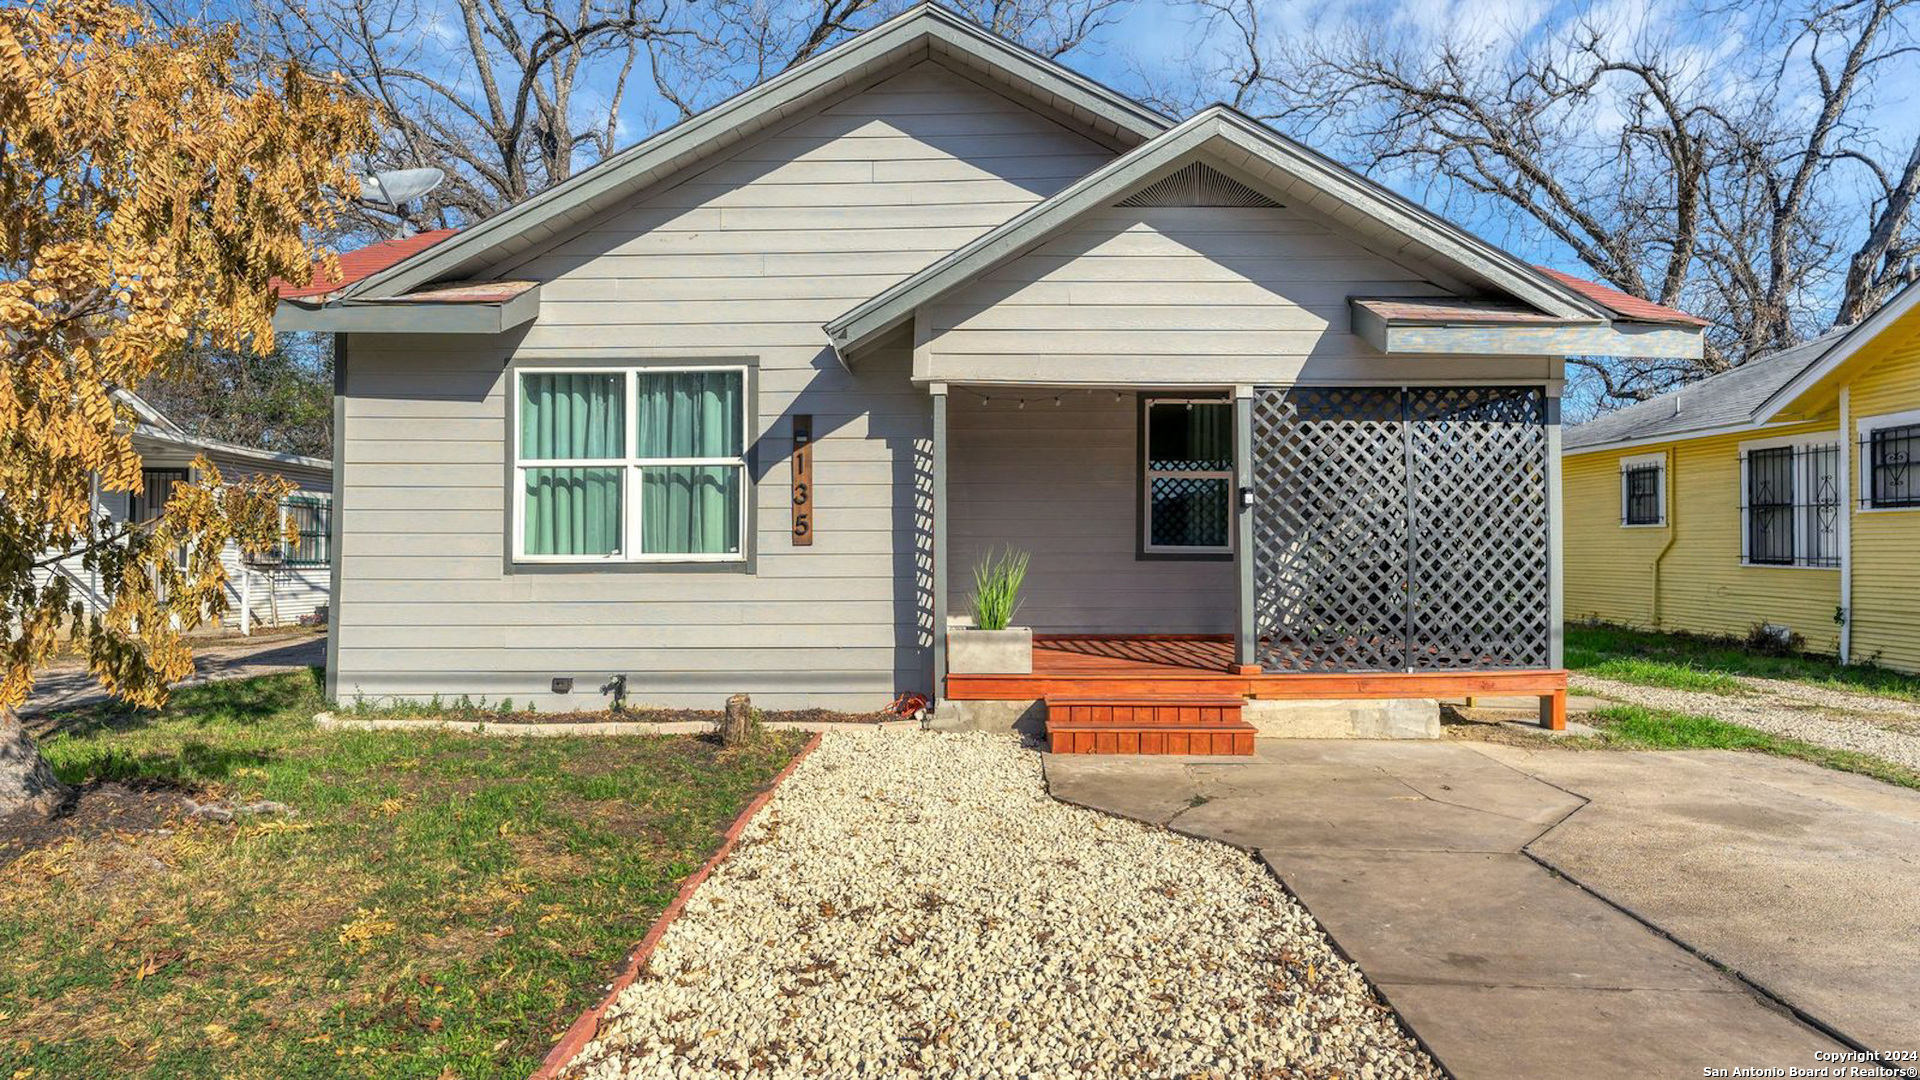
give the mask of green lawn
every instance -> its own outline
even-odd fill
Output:
[[[1617,749],[1717,749],[1761,752],[1799,759],[1829,768],[1862,774],[1878,780],[1920,790],[1920,772],[1872,756],[1849,751],[1832,749],[1707,717],[1629,705],[1616,705],[1582,715],[1581,720],[1598,728],[1598,735],[1587,741],[1591,745]]]
[[[70,715],[42,747],[65,779],[186,787],[201,797],[277,800],[299,814],[233,824],[181,823],[169,834],[109,833],[55,841],[0,867],[0,1075],[468,1076],[526,1075],[576,1015],[592,1002],[678,886],[716,847],[719,833],[799,748],[800,735],[767,734],[747,750],[726,751],[699,737],[501,739],[449,733],[317,732],[310,718],[321,706],[314,676],[301,673],[183,690],[160,716],[103,708]]]
[[[1734,676],[1758,676],[1920,702],[1920,678],[1869,664],[1842,666],[1829,657],[1807,654],[1778,655],[1754,651],[1737,640],[1679,633],[1658,633],[1604,625],[1568,624],[1565,640],[1566,665],[1573,671],[1635,684],[1726,694],[1745,692]]]

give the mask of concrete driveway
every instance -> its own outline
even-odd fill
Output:
[[[1916,857],[1920,857],[1920,794],[1796,763],[1737,754],[1532,751],[1481,744],[1263,740],[1253,760],[1047,756],[1047,778],[1055,797],[1254,850],[1303,901],[1435,1056],[1458,1077],[1702,1075],[1705,1068],[1817,1066],[1816,1053],[1863,1045],[1913,1050],[1920,988],[1920,930],[1914,922]],[[1825,886],[1848,917],[1831,919],[1807,894]]]

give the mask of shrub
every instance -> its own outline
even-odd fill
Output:
[[[1745,642],[1746,648],[1761,655],[1792,656],[1804,653],[1806,643],[1803,635],[1784,626],[1763,621],[1755,623],[1751,628]]]
[[[1029,554],[1009,547],[998,557],[990,550],[973,570],[975,589],[970,599],[975,626],[983,630],[1004,630],[1010,625],[1020,603],[1019,595],[1030,560]]]

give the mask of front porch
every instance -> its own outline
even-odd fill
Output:
[[[1119,717],[1143,737],[1228,701],[1219,723],[1238,726],[1246,702],[1420,701],[1475,695],[1536,696],[1543,727],[1564,728],[1567,678],[1561,667],[1556,399],[1539,386],[1098,388],[935,385],[932,461],[936,698],[957,703],[1019,703],[1021,715],[1075,728]],[[1017,624],[1035,631],[1032,667],[1012,674],[948,669],[948,635],[965,622],[973,565],[1008,546],[1032,555]]]
[[[1234,638],[1228,635],[1039,634],[1035,637],[1032,674],[949,674],[946,680],[946,698],[956,701],[1043,701],[1049,698],[1232,696],[1258,700],[1451,698],[1478,695],[1539,697],[1541,725],[1557,731],[1566,727],[1567,672],[1561,669],[1463,669],[1410,672],[1271,672],[1243,670],[1237,662]]]

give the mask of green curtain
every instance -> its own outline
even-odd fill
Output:
[[[695,458],[738,457],[741,453],[741,374],[736,371],[718,372],[688,372],[640,373],[639,378],[639,458]]]
[[[642,458],[736,458],[742,456],[741,404],[742,380],[739,372],[642,372],[639,377],[639,453]],[[743,469],[739,466],[643,465],[641,551],[650,554],[727,554],[740,552],[740,513]]]
[[[523,460],[618,458],[625,454],[624,374],[524,374],[521,389],[521,456]],[[524,469],[524,551],[532,555],[605,555],[620,551],[622,494],[622,468],[614,467],[557,467]]]
[[[722,554],[739,552],[740,467],[736,466],[646,466],[642,468],[642,551],[651,554]]]

